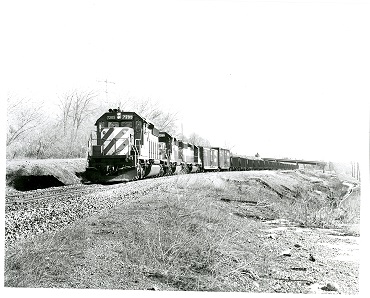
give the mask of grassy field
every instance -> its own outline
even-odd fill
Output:
[[[5,256],[5,287],[14,287],[132,289],[188,290],[197,291],[273,291],[267,285],[264,289],[256,282],[263,276],[267,276],[275,260],[269,250],[265,249],[265,240],[257,235],[265,221],[284,218],[296,226],[315,227],[337,227],[345,223],[354,223],[353,214],[347,214],[338,207],[338,198],[345,191],[337,180],[328,176],[322,177],[318,174],[305,175],[297,173],[250,172],[240,173],[187,175],[172,177],[170,184],[165,184],[137,201],[123,204],[104,213],[83,220],[58,232],[46,233],[7,248]],[[351,211],[359,212],[359,205]]]

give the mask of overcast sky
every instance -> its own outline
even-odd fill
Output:
[[[107,79],[116,84],[109,84],[109,97],[150,98],[161,103],[164,108],[179,111],[179,128],[182,122],[185,135],[195,131],[216,146],[229,146],[235,153],[251,155],[259,152],[262,157],[284,157],[327,160],[358,160],[361,154],[368,154],[369,116],[370,49],[369,42],[369,3],[365,1],[147,1],[34,1],[8,1],[2,9],[2,29],[5,34],[5,84],[8,92],[37,100],[56,102],[57,95],[73,88],[100,90],[103,101],[105,84],[97,82]]]

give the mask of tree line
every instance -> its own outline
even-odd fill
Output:
[[[95,121],[110,108],[120,107],[121,110],[134,111],[149,120],[161,131],[166,131],[176,137],[188,142],[205,146],[209,146],[210,142],[195,133],[185,136],[181,135],[176,125],[178,112],[171,112],[163,110],[159,103],[150,99],[120,99],[107,102],[101,100],[99,93],[94,91],[71,90],[59,96],[53,110],[48,110],[43,102],[38,102],[28,98],[23,98],[13,95],[7,97],[7,124],[6,155],[7,159],[28,158],[46,159],[51,158],[86,158],[88,140],[94,128]]]

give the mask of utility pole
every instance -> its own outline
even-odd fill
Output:
[[[97,81],[100,82],[107,84],[106,85],[105,91],[106,95],[106,103],[108,103],[108,83],[113,84],[115,84],[115,82],[111,82],[106,79],[105,81]]]

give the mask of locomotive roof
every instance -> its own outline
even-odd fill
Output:
[[[212,149],[220,149],[218,150],[222,149],[220,150],[230,151],[230,150],[225,148],[219,147],[209,147]]]
[[[173,138],[170,134],[164,131],[160,131],[159,133],[164,135],[162,136],[165,137]]]
[[[160,131],[160,134],[164,135],[162,136],[164,137],[174,139],[172,140],[177,141],[179,142],[183,140],[179,140],[177,137],[173,136],[167,132],[165,131]]]
[[[105,113],[97,119],[95,125],[97,125],[101,120],[105,121],[107,120],[107,116],[115,116],[119,113],[126,115],[131,115],[135,116],[139,118],[144,122],[149,124],[153,124],[152,123],[148,121],[143,117],[134,112],[127,111],[123,111],[119,109],[113,109],[115,110],[110,109],[109,111]],[[120,118],[122,119],[111,119],[116,121],[118,120],[123,122],[125,119]]]

